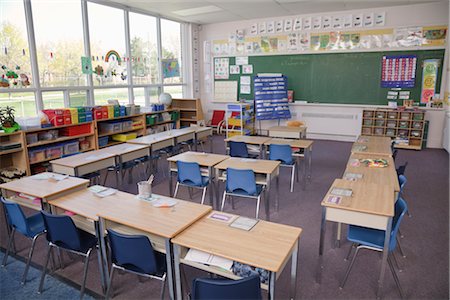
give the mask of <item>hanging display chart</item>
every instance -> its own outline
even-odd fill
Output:
[[[417,56],[413,55],[398,55],[394,56],[383,56],[382,60],[381,81],[381,87],[388,88],[412,88],[415,86],[416,68],[417,60]]]
[[[286,119],[291,117],[288,103],[287,90],[287,77],[282,75],[276,76],[262,76],[258,74],[254,79],[254,90],[255,106],[256,120]]]

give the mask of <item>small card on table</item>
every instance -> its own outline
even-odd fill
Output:
[[[252,229],[259,221],[259,220],[243,217],[237,217],[230,225],[230,227],[232,227],[248,231]]]
[[[333,188],[330,194],[336,196],[341,196],[348,197],[352,196],[352,191],[351,189],[339,188]]]
[[[338,196],[329,195],[326,200],[327,203],[336,204],[340,204],[340,203],[342,199],[342,197]]]

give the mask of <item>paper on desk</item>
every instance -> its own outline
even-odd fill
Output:
[[[177,200],[169,198],[155,198],[151,203],[154,207],[158,207],[162,208],[167,207],[171,207],[177,204],[178,202]]]
[[[237,217],[230,225],[230,227],[236,228],[248,231],[252,229],[258,222],[258,220],[244,217]]]
[[[348,172],[344,174],[344,179],[346,180],[355,181],[362,178],[363,176],[363,174],[357,173],[352,173]]]
[[[258,160],[252,159],[248,159],[244,158],[240,160],[243,162],[248,162],[253,163],[258,162]]]
[[[105,197],[115,194],[117,191],[116,189],[104,187],[103,186],[95,185],[96,186],[92,186],[88,189],[95,195],[102,198]]]
[[[204,264],[216,266],[226,270],[231,270],[232,264],[233,266],[233,261],[225,258],[220,257],[201,251],[194,249],[190,249],[186,255],[184,259],[187,260],[196,262]]]
[[[52,179],[58,181],[60,181],[65,179],[69,177],[68,175],[56,174],[46,173],[43,173],[32,176],[31,178],[35,180],[47,180]]]
[[[352,196],[352,191],[351,189],[337,188],[333,188],[331,191],[330,195],[341,196],[348,197]]]

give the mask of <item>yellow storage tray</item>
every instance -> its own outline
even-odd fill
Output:
[[[122,134],[118,134],[112,135],[112,138],[114,141],[125,142],[128,140],[135,139],[137,137],[137,133],[126,133]]]

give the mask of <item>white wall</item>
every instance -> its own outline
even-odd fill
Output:
[[[363,105],[294,104],[290,107],[294,118],[307,120],[308,128],[308,137],[338,140],[354,140],[359,133],[361,124],[361,120],[360,116],[364,107],[372,107]],[[335,12],[329,12],[322,14],[317,14],[301,15],[301,17],[306,16],[352,14],[370,12],[386,12],[386,21],[385,28],[390,28],[402,26],[448,25],[449,21],[449,5],[448,1],[404,6],[391,7]],[[206,90],[203,81],[204,77],[203,68],[203,42],[222,39],[227,39],[230,33],[238,29],[244,29],[248,32],[252,24],[261,21],[268,20],[283,19],[283,17],[270,19],[257,19],[204,25],[201,27],[199,39],[200,43],[200,62],[202,67],[200,69],[201,74],[200,79],[201,84],[200,95],[202,102],[203,110],[206,114],[205,118],[209,120],[213,109],[225,109],[225,104],[215,103],[212,102],[213,96],[212,91]],[[273,124],[273,122],[265,121],[260,125],[263,129]],[[448,50],[445,56],[448,62]],[[438,134],[443,130],[438,128]],[[446,84],[442,84],[443,90]],[[291,17],[295,16],[286,16],[286,18]],[[328,118],[325,114],[329,114]]]

